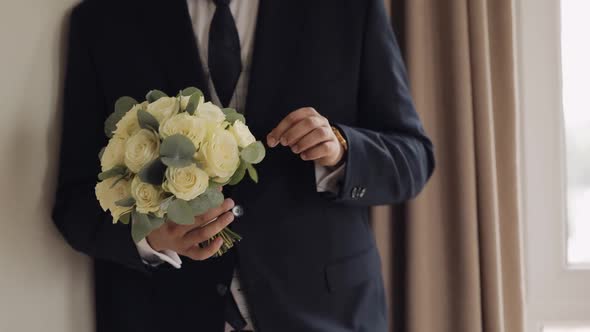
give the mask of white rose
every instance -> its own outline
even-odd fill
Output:
[[[243,148],[255,142],[256,140],[252,133],[250,131],[247,125],[245,125],[241,120],[236,120],[233,125],[228,129],[234,136],[237,142],[239,147]]]
[[[125,152],[125,146],[126,140],[116,135],[110,139],[108,144],[105,149],[100,160],[101,164],[102,171],[106,171],[111,169],[116,166],[122,166],[126,163],[124,162]]]
[[[129,138],[141,129],[138,121],[137,114],[138,110],[146,107],[148,102],[144,102],[144,103],[133,106],[123,117],[116,125],[116,129],[114,135],[119,137],[125,139]]]
[[[110,211],[113,218],[113,223],[116,223],[122,215],[131,210],[131,207],[122,207],[115,204],[117,201],[129,198],[130,194],[130,183],[125,179],[119,180],[119,177],[113,177],[98,183],[95,187],[95,193],[98,200],[103,211],[111,210]]]
[[[180,107],[182,111],[185,111],[188,105],[190,98],[190,96],[181,96],[180,99]],[[197,106],[197,108],[201,106],[204,102],[204,98],[202,95],[199,99]]]
[[[198,154],[198,158],[207,173],[218,182],[229,179],[235,172],[239,165],[240,160],[239,155],[238,145],[235,138],[230,132],[220,128],[218,128],[212,132],[206,140]]]
[[[163,192],[161,188],[152,185],[147,183],[142,182],[137,175],[133,180],[131,184],[131,196],[135,199],[136,203],[136,210],[141,213],[146,214],[151,213],[155,213],[159,212],[161,203],[163,199]]]
[[[142,129],[126,141],[125,164],[133,173],[137,173],[147,164],[158,157],[159,153],[159,147],[160,141],[158,136],[150,130]]]
[[[193,143],[196,149],[198,149],[203,141],[207,132],[207,124],[205,120],[198,118],[187,113],[182,113],[175,115],[163,123],[160,127],[160,135],[164,138],[177,134],[180,134],[190,139]]]
[[[178,113],[180,105],[178,98],[174,97],[163,97],[152,103],[147,106],[147,112],[154,116],[157,120],[159,124],[163,123],[174,115]]]
[[[205,192],[209,184],[209,177],[206,172],[202,170],[192,163],[190,166],[179,168],[170,167],[165,171],[166,179],[163,184],[163,188],[164,190],[173,194],[178,198],[187,201],[193,200],[200,195]]]
[[[206,102],[208,103],[204,103],[198,107],[195,113],[196,116],[206,120],[211,121],[215,123],[222,123],[226,119],[225,115],[221,109],[217,106],[210,102]]]

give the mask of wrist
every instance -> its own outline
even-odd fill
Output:
[[[160,252],[167,249],[160,245],[159,241],[158,241],[152,237],[151,239],[150,237],[151,234],[145,238],[148,245],[155,251]]]
[[[334,161],[332,165],[326,165],[329,167],[336,168],[342,165],[344,162],[346,158],[346,154],[348,149],[348,143],[338,128],[334,126],[330,126],[337,140],[339,149],[338,150],[337,156]]]
[[[325,166],[329,168],[329,169],[334,170],[341,166],[345,161],[345,158],[346,150],[344,150],[341,146],[335,160],[332,164],[328,165]]]

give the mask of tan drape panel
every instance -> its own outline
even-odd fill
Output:
[[[384,272],[391,310],[392,332],[523,332],[522,283],[517,186],[517,122],[513,36],[513,5],[511,0],[384,0],[391,11],[395,29],[404,52],[417,108],[435,145],[438,168],[424,192],[415,200],[403,206],[375,208],[373,215],[374,226],[384,263]]]

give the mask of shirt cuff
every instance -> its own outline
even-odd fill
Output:
[[[154,267],[159,265],[165,262],[169,264],[178,269],[181,269],[182,261],[177,253],[171,250],[164,250],[160,252],[154,250],[149,244],[145,238],[136,244],[139,254],[144,263],[150,265]]]
[[[334,194],[338,194],[340,190],[340,180],[342,180],[345,174],[346,167],[346,163],[342,164],[342,165],[335,169],[319,165],[318,163],[315,163],[315,167],[316,187],[317,192],[330,192]]]

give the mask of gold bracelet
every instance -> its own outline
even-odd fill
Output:
[[[346,140],[342,134],[339,129],[334,126],[331,126],[331,128],[335,135],[337,139],[344,149],[344,151],[347,151],[348,149],[348,145]]]

